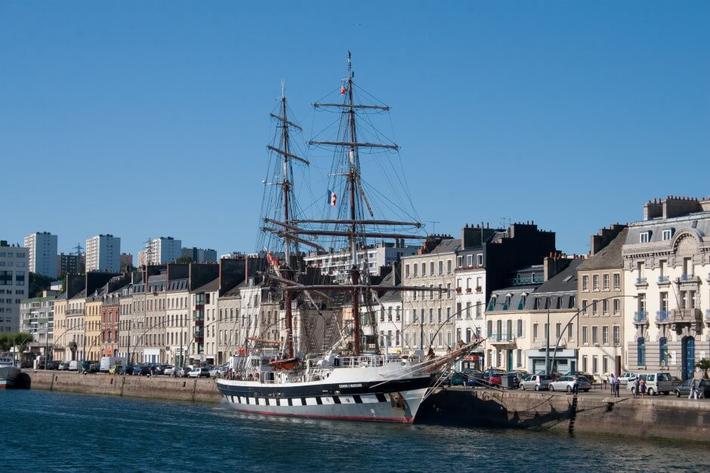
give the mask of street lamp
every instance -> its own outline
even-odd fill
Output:
[[[551,367],[555,365],[557,350],[563,335],[567,329],[578,316],[588,308],[584,307],[577,310],[563,328],[557,338],[556,344],[553,350],[553,354],[552,363],[550,364],[546,362],[546,375],[549,375]],[[638,295],[616,295],[600,299],[594,302],[602,302],[604,301],[622,298],[629,298],[638,299]],[[548,338],[547,346],[547,350],[549,353],[549,310],[548,308],[547,340]]]

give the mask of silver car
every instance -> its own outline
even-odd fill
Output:
[[[548,389],[551,378],[546,375],[537,375],[533,374],[524,377],[520,383],[520,389],[525,390],[532,390],[539,391]]]
[[[549,388],[552,391],[560,391],[573,392],[574,387],[576,381],[578,391],[583,391],[588,392],[591,388],[591,384],[588,379],[582,376],[577,376],[565,375],[556,380],[551,382]]]

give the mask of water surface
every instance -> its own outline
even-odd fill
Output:
[[[677,442],[642,441],[614,438],[572,438],[558,434],[532,432],[300,420],[243,416],[233,411],[226,405],[203,405],[68,394],[44,391],[0,391],[1,471],[152,472],[216,471],[239,472],[307,472],[370,473],[376,471],[432,472],[441,471],[571,471],[582,469],[597,472],[710,471],[710,458],[705,447]]]

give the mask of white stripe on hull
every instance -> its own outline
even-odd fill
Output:
[[[385,394],[385,401],[379,401],[375,395],[367,394],[360,395],[361,403],[357,403],[353,396],[345,395],[337,396],[339,403],[331,396],[305,397],[305,406],[300,398],[292,398],[289,406],[288,398],[275,399],[225,395],[225,399],[238,411],[268,415],[301,417],[343,420],[393,422],[412,423],[428,388],[400,392],[405,401],[404,406],[392,399],[389,394]]]

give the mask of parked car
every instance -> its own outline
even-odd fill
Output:
[[[563,375],[560,378],[549,383],[549,389],[552,391],[563,391],[572,392],[575,382],[577,382],[577,387],[579,391],[588,392],[591,388],[591,383],[585,376]]]
[[[484,376],[483,372],[473,369],[467,369],[462,372],[466,376],[467,380],[466,384],[469,386],[484,385],[482,381]]]
[[[655,373],[644,373],[638,374],[638,378],[645,381],[646,387],[646,394],[650,395],[661,394],[659,393],[668,394],[673,391],[675,388],[671,375],[666,372],[657,372]],[[627,390],[631,391],[634,394],[636,394],[636,385],[635,379],[627,382]]]
[[[69,362],[62,362],[58,364],[57,370],[64,371],[69,370]]]
[[[450,373],[444,381],[444,385],[457,386],[465,386],[468,382],[468,378],[465,374],[461,372],[457,371]]]
[[[133,366],[128,368],[127,373],[128,374],[135,376],[147,376],[151,375],[151,371],[149,366],[143,365],[135,365]]]
[[[528,389],[537,391],[546,390],[548,389],[551,381],[551,377],[546,375],[536,374],[525,376],[520,385],[520,389],[524,390],[528,390]]]
[[[210,377],[210,369],[207,367],[196,367],[189,371],[188,376],[188,377],[193,378],[206,377]]]
[[[688,397],[690,393],[691,386],[693,382],[693,378],[689,378],[676,386],[673,392],[677,397],[682,397],[680,396]],[[706,398],[710,398],[710,379],[702,379],[700,383],[700,392],[702,397]]]
[[[501,370],[493,368],[484,371],[482,379],[483,383],[487,385],[494,385],[499,386],[502,381],[501,377],[505,372]]]
[[[619,377],[619,384],[622,385],[626,385],[630,382],[628,381],[633,381],[637,377],[637,373],[627,372],[622,372],[622,373]]]
[[[211,377],[216,378],[220,377],[222,378],[226,376],[228,369],[228,365],[224,364],[210,370],[210,375]]]
[[[192,367],[188,365],[188,366],[177,368],[177,371],[176,376],[179,377],[187,377],[189,373],[192,369]]]
[[[162,373],[163,375],[172,376],[174,375],[176,368],[170,365],[165,365],[165,366]]]

